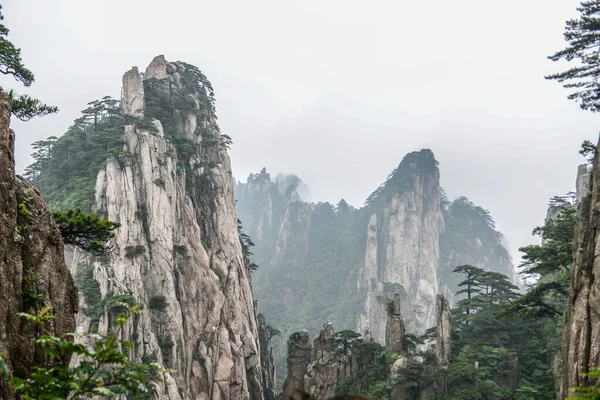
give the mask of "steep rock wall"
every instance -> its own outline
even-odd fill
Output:
[[[370,205],[375,209],[371,214],[367,228],[367,238],[364,265],[359,274],[358,287],[365,295],[364,310],[358,319],[358,331],[369,329],[375,339],[380,343],[384,342],[385,334],[386,306],[387,300],[397,294],[401,296],[401,311],[408,331],[421,333],[435,324],[435,304],[438,287],[439,236],[445,227],[440,205],[441,190],[439,184],[439,171],[432,152],[427,149],[407,155]]]
[[[592,368],[600,366],[600,239],[597,233],[600,228],[600,159],[597,151],[594,160],[588,188],[583,196],[578,209],[578,217],[574,240],[574,262],[572,267],[569,294],[569,303],[566,314],[567,320],[563,328],[562,353],[563,371],[559,398],[566,398],[571,394],[569,389],[589,383],[583,374]]]
[[[37,336],[43,332],[51,335],[58,336],[75,330],[75,314],[77,310],[77,290],[66,266],[63,255],[63,243],[57,226],[37,189],[15,174],[14,167],[14,133],[9,129],[10,111],[4,92],[0,89],[0,354],[10,369],[8,378],[15,376],[23,378],[29,375],[31,368],[43,360],[40,349],[33,345]],[[55,318],[41,330],[19,317],[16,313],[25,312],[35,314],[44,306],[48,306]],[[0,378],[0,399],[11,400],[15,398],[5,379]]]
[[[110,158],[96,178],[95,211],[122,225],[116,235],[110,255],[102,259],[89,257],[76,251],[72,254],[70,268],[80,282],[95,280],[100,288],[99,297],[105,299],[113,295],[128,295],[151,311],[129,321],[123,336],[135,344],[131,355],[138,359],[154,359],[177,372],[167,376],[168,386],[160,388],[158,397],[166,399],[264,399],[259,338],[249,279],[237,231],[237,219],[233,194],[233,181],[226,143],[215,122],[212,87],[197,68],[181,62],[169,63],[160,55],[149,65],[144,76],[145,105],[140,105],[137,99],[123,98],[123,105],[134,113],[144,109],[144,117],[125,127],[123,153]],[[78,317],[78,330],[105,333],[111,324],[111,311],[106,309],[99,317],[91,312],[99,304],[88,304],[91,297],[83,293],[80,302],[86,312]],[[140,94],[136,68],[126,74],[124,96]]]

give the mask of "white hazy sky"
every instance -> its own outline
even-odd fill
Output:
[[[212,0],[118,0],[4,0],[5,24],[11,29],[10,38],[20,48],[26,65],[36,73],[36,84],[26,90],[2,76],[0,85],[24,91],[60,108],[61,113],[26,123],[12,122],[17,135],[17,167],[20,171],[29,163],[30,143],[51,135],[61,135],[89,101],[108,95],[119,97],[122,73],[135,64],[143,70],[155,55],[164,54],[169,61],[182,60],[199,66],[214,84],[221,129],[235,140],[231,154],[235,177],[241,179],[265,166],[271,171],[296,172],[309,185],[312,200],[337,201],[342,197],[359,206],[408,152],[429,146],[440,161],[443,188],[452,197],[464,195],[491,211],[510,244],[513,257],[518,258],[517,248],[536,240],[530,236],[533,227],[543,222],[548,197],[574,189],[576,167],[583,159],[576,153],[583,138],[595,140],[600,124],[596,115],[580,111],[557,82],[544,81],[543,76],[562,68],[545,57],[564,46],[562,34],[565,20],[576,15],[577,0],[430,0],[426,1],[384,0],[361,1],[349,0]]]

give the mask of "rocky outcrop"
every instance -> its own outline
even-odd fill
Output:
[[[305,390],[305,375],[307,368],[311,361],[312,353],[312,345],[311,347],[308,331],[304,330],[300,332],[296,332],[289,336],[287,343],[288,354],[287,359],[287,377],[283,385],[283,390],[284,396],[288,396],[295,389]]]
[[[273,228],[273,201],[278,199],[280,196],[278,189],[271,181],[270,175],[264,167],[259,174],[251,174],[247,179],[246,184],[237,183],[235,187],[235,195],[239,210],[240,215],[244,216],[243,224],[247,232],[249,232],[257,246],[262,247],[264,241],[264,232],[270,232]]]
[[[578,166],[577,176],[576,181],[576,203],[580,203],[585,197],[589,189],[590,180],[591,176],[592,166],[588,164],[583,164]]]
[[[358,324],[359,332],[369,328],[374,338],[381,343],[385,341],[386,300],[397,293],[402,293],[401,310],[408,331],[421,333],[435,324],[435,306],[438,285],[439,236],[445,227],[440,205],[439,172],[435,158],[429,149],[407,154],[371,203],[372,210],[367,229],[366,248],[363,266],[359,274],[358,287],[365,296],[364,309],[359,318]]]
[[[122,114],[137,117],[143,117],[144,109],[144,89],[141,77],[137,67],[134,67],[123,75],[122,99],[121,104]]]
[[[80,283],[96,281],[100,291],[95,296],[84,291],[80,301],[85,312],[78,319],[78,330],[105,333],[111,326],[111,312],[102,308],[104,303],[92,304],[91,299],[106,299],[116,295],[125,295],[150,310],[128,322],[123,337],[133,342],[132,356],[139,360],[155,360],[176,372],[165,376],[169,385],[159,389],[158,399],[264,399],[263,378],[260,360],[260,344],[249,278],[237,230],[237,218],[233,196],[233,179],[225,142],[215,122],[211,84],[198,69],[186,63],[168,63],[162,55],[154,59],[144,74],[145,119],[124,128],[124,151],[117,157],[111,157],[96,178],[95,211],[121,224],[113,243],[113,250],[107,258],[93,258],[75,251],[69,267]],[[136,102],[126,96],[123,100],[128,105]],[[136,81],[133,76],[128,76],[127,81]],[[135,69],[125,74],[134,75]]]
[[[159,80],[168,79],[174,82],[177,77],[173,75],[176,71],[176,67],[167,62],[164,55],[157,55],[151,62],[146,69],[144,73],[144,80]]]
[[[350,348],[349,343],[345,343],[340,346],[334,335],[334,327],[328,320],[323,326],[318,336],[314,339],[312,353],[312,361],[306,369],[305,382],[306,391],[316,400],[328,399],[335,394],[335,389],[337,384],[347,377],[352,377],[358,370],[356,357],[353,357]]]
[[[37,189],[15,174],[14,165],[14,133],[9,129],[10,111],[4,92],[0,89],[0,355],[8,365],[9,371],[8,379],[13,376],[24,378],[29,375],[32,367],[45,361],[34,341],[42,333],[59,336],[75,330],[75,314],[77,310],[77,290],[66,266],[63,255],[63,243],[57,226]],[[49,313],[56,317],[44,327],[39,328],[16,315],[21,312],[36,314],[41,308],[50,307]],[[6,400],[14,400],[14,393],[10,390],[6,379],[0,378],[0,398]]]
[[[308,342],[308,335],[307,331],[297,332],[290,336],[288,343],[289,354],[288,359],[288,377],[284,386],[284,396],[291,394],[294,389],[303,390],[315,400],[322,400],[331,398],[339,391],[346,391],[349,386],[357,388],[362,385],[363,390],[377,381],[385,381],[388,377],[388,367],[387,363],[382,355],[383,347],[376,343],[366,340],[353,331],[346,330],[335,333],[332,323],[327,321],[322,327],[311,348]],[[362,384],[355,384],[358,379]]]
[[[311,205],[302,201],[295,189],[291,189],[288,193],[283,217],[277,238],[273,260],[273,265],[275,268],[284,264],[300,265],[304,262],[308,249],[308,232],[310,231],[311,213],[312,209]]]
[[[276,387],[277,389],[273,350],[269,345],[269,341],[274,333],[270,332],[270,328],[266,323],[265,316],[259,313],[259,309],[258,302],[254,301],[254,306],[258,328],[259,341],[261,353],[260,354],[262,374],[262,383],[264,392],[265,400],[275,400],[277,394]]]
[[[385,335],[385,346],[391,351],[395,353],[401,353],[404,348],[404,339],[405,331],[404,324],[400,310],[400,298],[398,294],[396,294],[393,300],[388,301]]]
[[[563,371],[560,394],[560,398],[568,398],[571,388],[588,384],[588,379],[583,376],[592,368],[600,366],[600,237],[596,234],[600,229],[600,161],[597,149],[592,169],[588,189],[582,199],[578,209],[578,217],[574,240],[574,262],[572,267],[569,294],[569,303],[566,314],[567,320],[563,329],[562,352]]]
[[[442,294],[438,294],[436,301],[436,322],[437,332],[435,348],[436,363],[439,368],[446,368],[449,366],[451,353],[451,310],[448,301]]]

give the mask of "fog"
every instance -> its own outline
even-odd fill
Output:
[[[490,211],[510,244],[512,256],[519,259],[517,248],[536,240],[531,235],[532,228],[542,223],[548,198],[574,189],[576,167],[584,160],[576,153],[583,139],[595,140],[600,126],[597,115],[581,111],[558,83],[544,80],[544,76],[565,67],[550,61],[545,57],[565,46],[562,35],[565,20],[576,15],[577,0],[509,0],[502,2],[474,0],[387,1],[309,0],[201,1],[107,0],[100,2],[73,0],[11,0],[3,2],[6,25],[12,30],[9,37],[21,49],[24,62],[37,76],[32,88],[25,88],[3,76],[0,85],[27,93],[59,107],[61,113],[24,123],[12,121],[17,135],[17,168],[20,172],[29,163],[30,143],[48,136],[62,134],[88,102],[106,95],[120,97],[121,74],[135,64],[143,70],[155,55],[164,54],[169,61],[181,60],[199,66],[215,87],[220,129],[234,139],[231,155],[235,178],[242,180],[264,166],[271,172],[297,173],[308,186],[311,201],[337,201],[342,197],[357,207],[381,183],[407,152],[431,147],[440,163],[442,185],[450,198],[463,195]]]

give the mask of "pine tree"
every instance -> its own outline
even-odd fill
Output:
[[[16,48],[13,43],[6,38],[10,30],[4,24],[0,23],[0,73],[13,76],[18,81],[29,87],[34,81],[34,76],[32,72],[25,67],[21,59],[21,49]],[[23,121],[27,121],[36,116],[42,116],[53,113],[58,111],[57,107],[47,105],[38,100],[25,95],[19,95],[12,90],[7,92],[7,97],[11,110],[12,115]],[[4,20],[1,10],[2,6],[0,4],[0,21]]]
[[[576,90],[567,97],[579,102],[582,109],[594,112],[600,111],[600,83],[598,79],[600,75],[600,2],[595,0],[582,1],[577,9],[580,13],[579,19],[567,20],[564,38],[569,43],[566,48],[548,57],[552,61],[565,60],[569,62],[578,60],[579,64],[559,73],[547,76],[546,79],[556,80],[562,83],[565,88]]]

